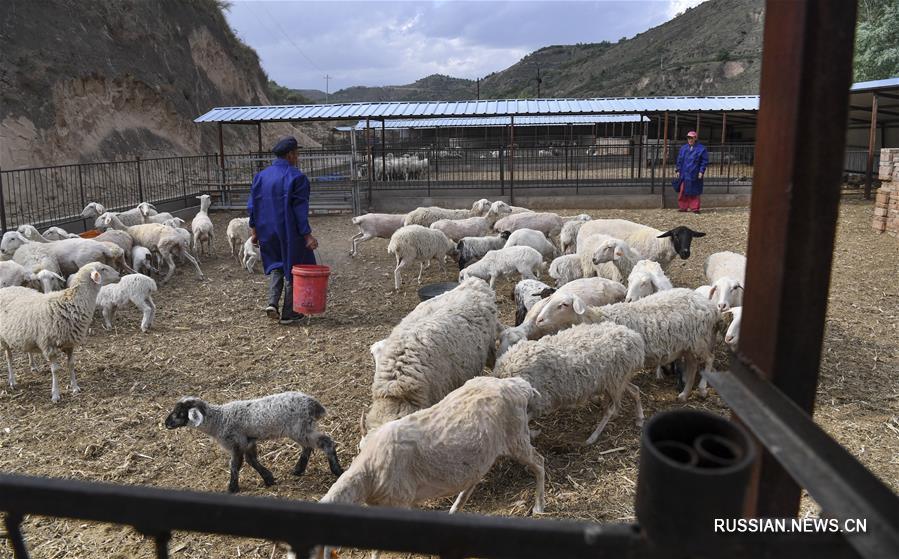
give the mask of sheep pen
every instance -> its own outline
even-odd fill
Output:
[[[0,471],[126,484],[221,492],[229,477],[226,457],[213,441],[193,430],[165,431],[162,423],[172,404],[185,394],[198,394],[216,403],[296,390],[310,394],[329,410],[319,427],[334,439],[341,464],[348,467],[357,452],[359,415],[370,406],[373,368],[369,345],[383,338],[419,301],[414,286],[393,292],[394,258],[386,253],[388,239],[375,239],[360,246],[356,258],[348,256],[346,240],[358,231],[347,215],[311,217],[322,260],[332,268],[327,312],[295,327],[282,327],[263,314],[267,277],[247,274],[231,257],[226,236],[216,236],[214,254],[202,262],[208,281],[198,282],[192,269],[180,266],[170,282],[153,295],[158,307],[152,330],[139,332],[140,312],[131,305],[119,311],[114,330],[104,331],[99,313],[77,359],[81,393],[52,407],[47,399],[48,368],[30,372],[25,354],[15,355],[18,389],[0,388]],[[897,268],[895,239],[870,231],[870,204],[846,198],[841,205],[815,420],[895,491],[899,491],[899,463],[895,459],[899,433],[899,285],[895,280]],[[581,447],[584,432],[593,428],[601,409],[592,405],[551,414],[532,424],[544,432],[533,443],[546,462],[546,517],[573,518],[602,522],[632,522],[640,438],[630,420],[634,404],[625,397],[618,421],[610,423],[595,446]],[[675,286],[695,288],[706,283],[702,267],[709,254],[727,249],[745,254],[749,212],[746,208],[705,210],[701,215],[684,215],[672,210],[589,210],[594,217],[623,218],[666,230],[681,224],[708,234],[693,241],[690,260],[674,260],[665,272]],[[154,542],[127,527],[31,516],[23,525],[33,557],[154,557]],[[524,516],[533,502],[533,478],[524,466],[502,458],[487,475],[466,505],[467,513]],[[177,557],[271,557],[273,542],[176,532],[169,547]],[[324,496],[335,479],[317,453],[304,477],[278,476],[277,484],[267,489],[258,479],[246,474],[242,494],[314,501]],[[635,375],[647,419],[659,411],[686,407],[728,416],[729,412],[715,392],[679,404],[673,378],[658,379],[646,372]],[[259,459],[274,472],[289,472],[301,450],[291,442],[260,443]],[[499,281],[496,290],[501,323],[513,326],[512,281]],[[449,262],[446,275],[436,265],[425,271],[423,283],[455,280],[457,269]],[[217,231],[224,231],[237,212],[209,214]],[[728,367],[723,341],[718,347],[715,369]],[[453,499],[429,502],[426,507],[446,511]],[[805,496],[800,514],[819,510],[816,504]],[[367,552],[343,549],[341,557],[366,557]],[[579,209],[553,210],[562,215],[578,215]]]

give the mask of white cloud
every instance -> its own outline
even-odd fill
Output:
[[[667,12],[668,18],[670,19],[684,12],[689,8],[692,8],[706,1],[707,0],[669,0],[669,4]]]

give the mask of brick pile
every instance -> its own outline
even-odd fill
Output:
[[[881,186],[877,191],[872,227],[879,232],[886,232],[892,236],[899,237],[899,148],[883,148],[881,152],[879,171],[879,178],[881,182]]]

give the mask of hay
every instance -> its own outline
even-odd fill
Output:
[[[77,354],[81,394],[75,397],[64,391],[60,405],[49,404],[49,372],[30,373],[23,355],[15,359],[20,387],[13,393],[0,388],[0,471],[219,492],[228,484],[227,457],[213,442],[194,430],[166,431],[160,424],[178,397],[192,393],[216,402],[300,389],[316,396],[329,410],[321,425],[337,442],[341,462],[348,466],[358,442],[358,418],[370,400],[371,360],[367,347],[384,336],[418,301],[414,282],[398,294],[392,292],[392,260],[386,255],[386,239],[364,243],[355,259],[346,256],[354,229],[347,216],[312,218],[324,261],[333,267],[328,313],[296,328],[280,327],[264,316],[266,277],[243,272],[228,255],[224,235],[218,235],[217,256],[200,261],[210,280],[201,284],[183,267],[156,297],[158,309],[154,327],[147,335],[138,332],[139,314],[133,307],[118,312],[115,331],[105,332],[96,321],[86,347]],[[841,209],[816,421],[894,489],[899,491],[899,379],[899,290],[896,240],[869,230],[871,204],[849,201]],[[540,419],[537,447],[547,460],[547,516],[609,522],[632,522],[639,442],[630,400],[625,398],[620,415],[611,422],[596,445],[582,447],[602,411],[594,406],[559,413]],[[34,557],[153,557],[153,543],[127,527],[32,517],[24,527]],[[669,273],[675,285],[695,287],[702,282],[702,262],[712,252],[727,249],[744,251],[748,225],[747,210],[712,210],[697,216],[658,210],[590,211],[594,216],[623,217],[662,228],[684,223],[710,234],[694,242],[692,259],[672,262]],[[316,452],[304,477],[294,478],[289,472],[300,451],[294,444],[284,441],[263,443],[260,453],[279,483],[268,489],[250,468],[242,470],[241,487],[245,494],[308,500],[321,498],[333,481],[323,456]],[[524,467],[502,459],[473,493],[466,511],[503,515],[526,515],[533,498],[533,479]],[[284,555],[268,542],[179,533],[171,541],[175,558],[239,556],[264,558]],[[647,417],[660,410],[684,407],[729,413],[716,395],[679,404],[671,379],[657,381],[651,373],[637,376]],[[514,311],[508,283],[496,287],[503,323],[512,324]],[[433,265],[424,278],[426,283],[456,279]],[[231,215],[212,214],[216,229],[223,232]],[[806,496],[801,513],[816,514],[817,506]],[[726,353],[720,352],[715,366],[726,367]],[[429,504],[445,511],[450,499]],[[364,553],[345,550],[342,557],[363,557]]]

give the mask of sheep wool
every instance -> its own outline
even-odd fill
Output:
[[[464,219],[477,216],[471,210],[457,209],[448,209],[434,206],[432,207],[420,207],[410,212],[405,216],[403,226],[416,225],[428,227],[436,221],[444,219]]]
[[[513,246],[488,252],[482,259],[466,268],[459,273],[460,281],[472,278],[479,278],[488,282],[492,289],[497,279],[517,273],[524,279],[536,279],[536,272],[545,268],[542,255],[536,250],[528,246]]]
[[[556,287],[560,287],[572,281],[583,277],[583,271],[579,256],[575,254],[567,254],[553,259],[549,269],[549,275],[556,280]]]
[[[352,223],[359,228],[359,232],[351,238],[352,248],[350,252],[350,256],[356,256],[358,244],[374,238],[382,238],[389,239],[397,230],[403,226],[406,214],[391,214],[369,213],[364,215],[358,216],[352,218]]]
[[[407,266],[412,265],[416,262],[420,263],[420,270],[417,281],[421,283],[421,276],[425,262],[430,266],[431,259],[439,259],[443,268],[446,255],[454,251],[455,245],[442,232],[419,225],[408,225],[399,229],[392,235],[387,249],[388,253],[395,256],[397,263],[394,273],[395,279],[395,289],[399,290],[401,283],[401,270]]]
[[[140,326],[141,331],[147,332],[152,325],[156,309],[151,294],[157,291],[157,284],[152,278],[137,273],[123,276],[118,283],[103,286],[98,293],[96,303],[99,308],[104,319],[104,325],[106,329],[112,328],[115,313],[117,309],[125,305],[129,301],[142,311],[142,320]]]

